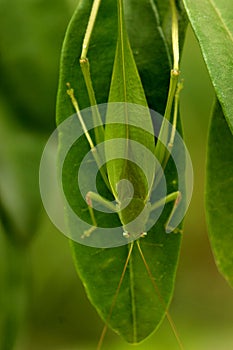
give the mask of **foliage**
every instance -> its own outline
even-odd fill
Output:
[[[206,205],[210,239],[215,257],[217,265],[220,271],[232,287],[233,285],[233,255],[232,251],[233,237],[232,229],[233,225],[232,209],[233,209],[232,201],[233,177],[233,137],[223,114],[220,104],[217,102],[214,108],[209,132],[208,149],[207,176],[206,181]]]
[[[232,74],[233,60],[233,24],[232,17],[233,5],[232,1],[218,0],[214,1],[210,0],[203,0],[196,1],[184,0],[189,18],[199,42],[216,94],[218,101],[213,109],[212,121],[210,127],[210,133],[208,145],[207,162],[206,197],[206,207],[210,240],[212,245],[217,265],[229,283],[232,285],[233,267],[233,259],[231,251],[231,243],[233,239],[233,227],[231,224],[231,217],[233,197],[232,176],[232,167],[233,159],[231,150],[233,141],[232,137],[233,129],[233,106],[232,102],[233,88],[233,78]],[[227,124],[223,121],[225,116]],[[227,187],[221,188],[225,183]]]
[[[86,300],[81,286],[75,276],[65,238],[52,228],[43,210],[39,195],[37,170],[45,138],[55,125],[54,116],[59,54],[61,43],[67,23],[76,4],[76,0],[61,0],[56,3],[41,1],[16,0],[13,7],[7,0],[2,0],[0,7],[1,19],[0,44],[1,54],[0,61],[1,81],[0,85],[1,119],[1,174],[0,178],[1,200],[0,253],[0,350],[20,349],[71,348],[72,343],[86,349],[84,341],[95,342],[99,332],[98,318]],[[232,225],[231,221],[232,185],[232,84],[232,0],[227,0],[176,1],[179,11],[184,3],[189,20],[197,37],[219,101],[213,110],[209,133],[206,190],[206,202],[209,236],[218,268],[232,286]],[[193,201],[193,221],[188,220],[182,256],[178,287],[172,311],[181,328],[180,333],[190,347],[207,349],[215,347],[226,349],[232,348],[232,331],[226,327],[232,324],[231,297],[230,291],[215,271],[205,238],[205,229],[200,211],[201,203]],[[171,21],[169,1],[153,0],[128,0],[125,10],[126,24],[131,46],[149,106],[163,114],[166,101],[171,63]],[[98,17],[89,53],[93,82],[98,104],[107,101],[114,58],[117,35],[116,6],[109,1],[102,0],[102,6],[112,6],[112,10]],[[86,0],[83,8],[78,9],[80,16],[76,36],[69,38],[74,56],[69,67],[65,67],[70,82],[75,88],[82,109],[89,106],[87,92],[79,66],[79,55],[92,1]],[[200,113],[202,101],[198,100],[186,108],[184,118],[187,114],[191,138],[190,143],[194,144],[197,163],[196,197],[202,197],[199,189],[202,179],[202,156],[204,144],[204,123],[208,116]],[[204,100],[207,95],[203,82],[208,79],[204,72],[200,77],[201,62],[193,61],[197,48],[193,48],[188,62],[189,70],[181,69],[185,80],[184,101],[192,100],[197,92],[191,89],[188,99],[186,93],[199,77],[198,91]],[[141,349],[158,348],[173,348],[173,342],[163,326],[155,336],[137,347]],[[59,114],[65,116],[74,112],[66,94],[66,84],[59,87],[61,101]],[[180,45],[182,49],[187,18],[183,10],[180,14]],[[164,265],[171,277],[175,275],[177,256],[172,256],[170,261],[176,263],[170,267],[167,260]],[[73,253],[85,261],[87,252],[72,245]],[[173,237],[177,248],[167,246],[167,250],[178,254],[180,242],[178,237]],[[166,252],[160,253],[161,247],[157,245],[153,253],[165,257]],[[116,348],[130,348],[119,339]],[[138,261],[138,253],[136,249],[133,253],[134,260]],[[69,54],[63,50],[63,55],[69,63]],[[61,81],[66,79],[61,69]],[[113,280],[117,286],[117,276],[113,276]],[[186,48],[193,43],[186,41]],[[188,324],[187,319],[192,323],[192,330]],[[70,23],[69,31],[75,30]],[[103,281],[101,273],[97,279]],[[166,295],[173,294],[171,288]],[[91,265],[90,274],[95,269]],[[215,286],[210,291],[209,284]],[[100,304],[103,299],[99,293]],[[145,304],[145,298],[139,302]],[[110,341],[113,336],[110,331]]]
[[[165,314],[165,305],[169,304],[173,288],[180,243],[180,234],[174,235],[166,235],[164,231],[164,223],[172,206],[168,205],[159,223],[152,229],[146,242],[141,242],[142,248],[160,292],[161,296],[156,293],[137,249],[133,249],[130,265],[119,293],[116,304],[108,324],[130,342],[137,342],[145,338],[159,325]],[[157,10],[149,1],[135,5],[134,1],[128,1],[126,8],[126,23],[129,30],[129,36],[132,47],[145,92],[149,94],[148,99],[149,106],[160,111],[164,111],[169,78],[171,54],[168,50],[170,43],[161,32],[161,28],[157,27],[156,20],[162,22],[163,18],[156,18]],[[128,246],[111,249],[99,249],[87,247],[73,242],[72,244],[77,268],[86,288],[89,298],[96,307],[102,317],[107,320],[112,301],[120,279],[128,253]],[[89,16],[92,1],[81,1],[71,22],[65,39],[61,64],[61,73],[57,108],[58,112],[57,118],[59,123],[71,114],[71,104],[66,91],[66,82],[70,83],[77,95],[80,106],[85,106],[87,99],[87,94],[80,69],[77,64],[77,59],[81,54],[81,44]],[[116,46],[115,35],[117,28],[116,1],[101,4],[88,54],[97,102],[107,102]],[[111,101],[137,102],[136,98],[142,102],[144,98],[136,69],[128,43],[124,42],[125,48],[125,57],[121,57],[120,50],[116,52],[114,71],[112,78],[110,97]],[[79,214],[86,206],[81,199],[74,182],[79,163],[86,149],[84,139],[78,143],[76,151],[70,159],[66,161],[63,171],[63,185],[67,196],[74,205]],[[123,64],[122,59],[126,62],[128,68],[126,85],[127,97],[120,95],[122,82],[119,78]],[[173,187],[172,183],[176,174],[170,163],[168,167],[168,184],[170,191]],[[111,226],[112,217],[104,218],[104,223]],[[150,300],[150,304],[144,303],[144,307],[139,301],[145,298]],[[171,27],[171,15],[168,8],[166,13],[170,18]],[[108,196],[105,189],[101,194]],[[142,53],[148,49],[145,58]],[[106,12],[110,14],[106,20],[105,16]],[[139,15],[144,12],[144,19]],[[111,275],[111,283],[107,277]],[[163,299],[162,305],[159,297]],[[133,28],[128,24],[133,23]]]

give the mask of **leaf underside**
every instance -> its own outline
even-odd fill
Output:
[[[209,134],[208,145],[207,171],[206,188],[206,205],[209,233],[211,243],[217,265],[220,271],[233,288],[233,214],[233,138],[231,132],[225,119],[220,104],[217,102],[214,109],[211,122]]]
[[[155,281],[158,287],[163,303],[155,291],[135,244],[116,303],[108,325],[129,342],[134,343],[140,342],[153,332],[159,326],[165,315],[165,310],[168,306],[172,296],[181,240],[181,234],[166,234],[164,228],[165,222],[171,210],[172,204],[165,207],[160,219],[148,233],[146,238],[140,240],[140,244]],[[164,113],[169,80],[170,66],[167,47],[171,44],[165,42],[161,34],[154,11],[151,6],[152,1],[139,1],[127,0],[125,4],[126,24],[130,42],[149,106],[160,113]],[[106,321],[119,282],[129,249],[128,245],[115,248],[107,248],[103,249],[88,247],[71,241],[74,260],[79,275],[84,284],[88,297],[102,318]],[[78,60],[81,53],[81,46],[91,7],[92,1],[88,0],[81,0],[67,31],[62,52],[61,67],[57,105],[57,120],[58,124],[73,114],[73,109],[66,91],[66,82],[69,81],[73,87],[81,108],[89,106],[87,93]],[[109,92],[116,48],[117,36],[117,15],[116,0],[102,1],[91,41],[88,55],[95,92],[98,103],[103,103],[108,101]],[[74,210],[78,213],[83,212],[83,218],[90,222],[86,203],[82,200],[76,184],[76,174],[83,157],[89,148],[85,138],[81,138],[73,148],[73,152],[63,168],[63,184],[64,190]],[[172,162],[168,162],[165,174],[169,193],[177,189],[172,182],[176,179],[176,170]],[[97,223],[102,222],[108,227],[112,227],[113,219],[96,212]],[[110,195],[100,178],[97,184],[101,189],[101,194],[108,199]],[[149,50],[144,54],[145,47]],[[162,28],[163,18],[160,18]],[[180,34],[182,41],[184,33]],[[169,14],[164,12],[164,17]]]

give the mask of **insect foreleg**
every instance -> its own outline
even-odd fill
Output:
[[[112,212],[117,212],[117,209],[115,204],[114,204],[110,201],[106,199],[99,194],[91,191],[89,191],[86,196],[87,203],[93,204],[92,203],[92,201],[96,201],[95,202],[100,204],[104,206],[104,207],[108,209]]]
[[[94,231],[97,227],[97,222],[95,217],[93,208],[92,203],[93,201],[100,204],[112,212],[116,212],[117,210],[116,205],[106,199],[97,193],[90,191],[89,191],[86,196],[86,201],[88,205],[88,208],[93,225],[89,230],[84,231],[83,235],[81,236],[82,238],[89,237]]]

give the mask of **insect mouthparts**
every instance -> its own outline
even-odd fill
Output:
[[[123,231],[123,237],[128,238],[130,237],[130,233],[126,231]],[[146,235],[147,237],[147,232],[142,232],[139,237],[140,238],[145,238]]]

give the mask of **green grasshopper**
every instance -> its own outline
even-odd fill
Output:
[[[103,125],[95,131],[95,144],[91,137],[81,113],[73,90],[68,83],[68,88],[67,92],[70,97],[92,152],[94,158],[97,164],[101,164],[101,156],[97,151],[96,144],[113,139],[117,131],[117,138],[126,140],[122,147],[117,159],[109,160],[105,167],[100,168],[101,175],[106,185],[114,196],[116,204],[106,200],[97,193],[89,191],[86,196],[88,207],[93,224],[92,228],[82,233],[83,244],[90,235],[94,235],[98,226],[92,206],[93,202],[100,202],[113,212],[117,213],[122,224],[125,244],[131,241],[128,255],[124,266],[119,284],[113,299],[106,324],[110,319],[132,252],[135,240],[142,259],[157,293],[158,291],[140,246],[139,240],[147,234],[145,227],[151,213],[164,204],[174,201],[174,205],[166,225],[168,227],[181,198],[181,193],[177,191],[170,193],[155,203],[150,203],[150,197],[153,190],[155,179],[161,175],[154,166],[152,170],[152,175],[148,182],[135,164],[128,160],[128,153],[131,148],[130,139],[139,142],[155,156],[163,169],[166,167],[174,141],[177,120],[179,96],[183,84],[178,82],[179,76],[178,20],[174,0],[170,1],[173,15],[172,26],[172,35],[174,62],[170,77],[170,85],[164,117],[164,121],[169,121],[173,110],[173,126],[170,135],[166,123],[162,123],[157,143],[154,142],[153,127],[149,110],[143,116],[143,121],[136,126],[130,121],[136,116],[127,109],[128,104],[141,105],[147,108],[147,102],[130,46],[125,26],[123,8],[123,0],[118,0],[118,37],[115,60],[113,70],[111,86],[109,94],[108,107],[105,128]],[[94,0],[92,9],[83,43],[83,47],[80,62],[92,109],[93,117],[100,124],[101,120],[92,83],[89,64],[87,56],[90,41],[101,0]],[[121,102],[125,107],[124,111],[114,110],[113,102]],[[181,348],[183,348],[171,319],[169,313],[165,311]],[[107,159],[111,159],[112,148],[108,146],[105,150]],[[98,347],[100,349],[108,325],[106,325],[101,336]],[[143,124],[147,125],[147,133],[139,127]],[[134,191],[133,196],[130,190],[128,182],[132,184]],[[166,140],[166,146],[159,140]],[[133,86],[134,93],[128,87]],[[146,158],[144,166],[148,167]]]
[[[136,239],[146,235],[145,224],[148,220],[150,213],[166,203],[174,201],[175,203],[167,224],[169,227],[170,220],[179,202],[181,195],[179,191],[175,191],[159,201],[153,204],[150,203],[150,197],[156,175],[155,168],[149,184],[145,185],[139,170],[130,162],[126,159],[129,152],[129,139],[133,139],[137,140],[152,152],[164,169],[165,168],[173,145],[176,128],[179,94],[182,87],[182,83],[178,83],[179,71],[179,55],[176,12],[174,8],[174,23],[173,27],[174,47],[174,66],[171,72],[170,87],[164,119],[169,121],[174,101],[173,133],[171,133],[167,149],[161,141],[158,141],[155,147],[153,133],[150,134],[146,133],[139,128],[135,129],[129,123],[130,118],[135,118],[135,113],[130,113],[126,105],[124,112],[116,111],[111,107],[111,102],[116,102],[115,97],[117,93],[119,102],[133,103],[147,106],[144,93],[128,40],[123,17],[123,6],[122,1],[118,1],[118,23],[119,31],[115,62],[113,70],[113,76],[109,96],[109,106],[106,121],[106,126],[98,129],[95,136],[97,142],[111,140],[116,132],[116,127],[113,123],[118,123],[117,130],[117,137],[127,140],[123,146],[124,150],[117,154],[119,159],[107,162],[106,173],[102,169],[101,173],[106,185],[112,192],[116,201],[116,205],[108,202],[98,194],[93,192],[88,192],[86,198],[93,224],[93,227],[83,233],[83,238],[90,236],[97,225],[92,206],[93,201],[99,202],[110,208],[113,212],[117,212],[123,227],[123,234],[126,238],[130,238]],[[89,63],[87,57],[87,52],[91,35],[100,3],[100,1],[94,1],[93,6],[84,41],[80,62],[87,88],[91,104],[94,106],[93,111],[93,118],[99,120],[101,119],[96,102],[95,95],[91,80]],[[94,144],[86,127],[79,108],[78,103],[74,96],[74,90],[68,85],[68,94],[69,94],[97,164],[99,163],[98,155]],[[146,124],[148,130],[153,130],[151,118],[149,110],[143,116],[143,120],[139,121],[140,127]],[[122,179],[128,179],[134,187],[134,193],[133,197],[129,197],[129,189],[127,184],[120,186]],[[159,138],[168,139],[168,131],[165,123],[163,123],[160,132]],[[127,87],[129,83],[134,86],[137,91],[137,97],[131,95]],[[108,146],[105,150],[107,157],[111,159],[112,148]],[[138,215],[143,209],[143,214],[137,220]],[[149,164],[144,164],[143,170]],[[125,66],[125,61],[127,64],[128,69]]]

